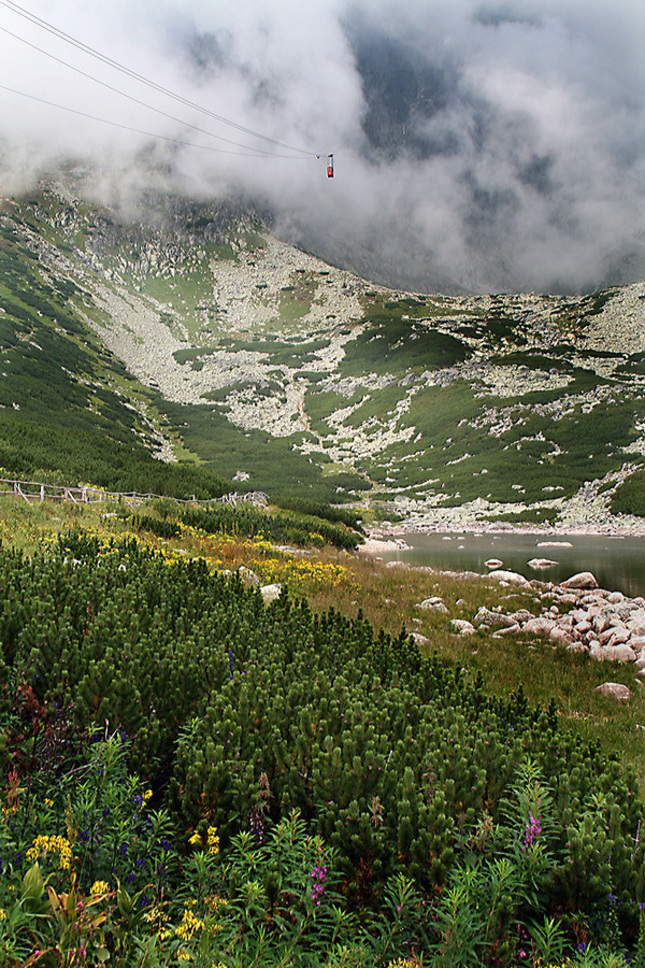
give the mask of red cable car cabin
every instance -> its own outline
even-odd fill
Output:
[[[333,154],[329,154],[327,162],[327,177],[331,178],[334,177]]]

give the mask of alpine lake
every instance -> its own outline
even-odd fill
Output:
[[[536,579],[557,584],[579,572],[588,571],[593,573],[601,587],[613,591],[620,591],[632,598],[645,595],[645,537],[564,534],[552,535],[529,533],[474,534],[465,532],[452,534],[438,534],[406,533],[398,535],[407,548],[378,553],[384,561],[400,561],[415,566],[428,566],[441,571],[488,573],[493,569],[485,564],[487,560],[500,559],[503,569],[520,573],[528,579]],[[539,569],[528,564],[533,559],[547,559],[555,563]]]

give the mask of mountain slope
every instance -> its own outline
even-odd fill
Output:
[[[19,406],[21,416],[75,429],[86,428],[184,461],[193,460],[222,478],[279,496],[292,491],[341,501],[369,491],[373,502],[393,502],[402,514],[427,516],[458,505],[480,519],[508,515],[530,520],[599,520],[619,484],[641,466],[645,436],[645,284],[579,297],[519,295],[454,298],[397,292],[377,287],[281,242],[243,205],[204,207],[173,197],[151,198],[134,221],[92,206],[59,185],[21,203],[4,204],[2,257],[9,273],[1,291],[9,355],[20,352],[21,380],[3,366],[2,404]],[[62,324],[51,308],[67,313]]]

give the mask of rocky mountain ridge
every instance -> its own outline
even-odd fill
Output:
[[[224,418],[246,447],[224,473],[271,491],[254,466],[258,447],[282,438],[290,452],[318,466],[327,478],[339,477],[339,498],[369,493],[371,502],[389,504],[413,523],[469,516],[474,520],[517,519],[597,524],[607,516],[612,495],[623,481],[639,470],[645,449],[645,282],[581,297],[524,294],[454,297],[386,290],[276,239],[258,217],[241,208],[217,209],[167,199],[156,219],[128,223],[57,186],[21,203],[5,202],[3,218],[26,211],[22,237],[46,269],[67,278],[86,295],[85,321],[142,384],[168,403],[151,419],[164,460],[179,454],[187,439],[198,457],[208,452],[210,432],[191,428]],[[341,475],[350,474],[354,485],[349,496]]]

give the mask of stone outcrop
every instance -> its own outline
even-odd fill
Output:
[[[584,651],[597,661],[621,663],[635,663],[638,669],[645,669],[645,599],[640,597],[631,599],[619,592],[612,592],[599,588],[595,576],[588,572],[573,576],[557,585],[535,581],[530,585],[541,590],[550,604],[537,616],[525,609],[509,612],[481,607],[470,621],[463,619],[451,619],[451,627],[458,635],[470,634],[477,629],[488,629],[495,637],[520,634],[548,640],[554,645],[578,652]]]

